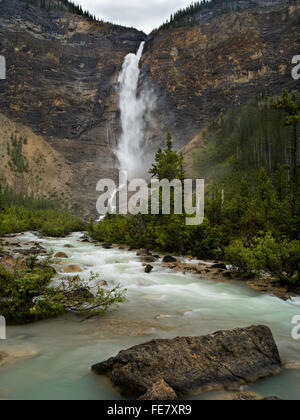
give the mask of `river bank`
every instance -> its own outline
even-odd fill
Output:
[[[247,284],[230,279],[219,279],[193,273],[177,271],[166,265],[162,264],[161,260],[151,263],[153,267],[151,274],[145,273],[145,268],[136,250],[121,249],[117,246],[107,249],[98,244],[83,241],[81,232],[62,239],[42,238],[30,233],[7,239],[19,241],[21,250],[27,244],[33,248],[35,242],[47,251],[64,252],[69,257],[60,261],[55,282],[66,276],[73,276],[62,271],[66,264],[79,266],[82,270],[80,277],[89,278],[91,270],[99,275],[99,281],[106,281],[109,288],[118,285],[127,290],[127,298],[117,311],[111,311],[102,316],[89,319],[70,313],[56,318],[20,327],[7,327],[7,340],[0,343],[0,350],[6,352],[26,351],[32,357],[1,366],[0,385],[0,398],[45,399],[121,399],[119,395],[104,378],[96,377],[90,373],[90,366],[117,354],[121,350],[155,339],[171,339],[178,336],[197,336],[211,333],[223,329],[229,329],[257,324],[270,326],[280,351],[283,363],[288,366],[278,376],[264,380],[241,391],[256,393],[265,397],[272,395],[285,399],[299,399],[300,359],[298,342],[292,339],[292,318],[300,312],[300,301],[296,297],[286,302],[274,296],[251,289]],[[206,393],[189,397],[200,399],[230,399],[232,393]],[[193,265],[193,260],[185,263]]]

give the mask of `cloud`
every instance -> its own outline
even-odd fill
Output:
[[[136,28],[142,30],[147,33],[158,27],[170,17],[171,13],[173,13],[177,10],[190,4],[192,0],[75,0],[74,2],[82,5],[83,9],[88,10],[99,18],[115,23]]]

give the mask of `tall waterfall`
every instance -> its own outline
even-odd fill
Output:
[[[119,103],[121,115],[121,123],[122,131],[116,151],[116,155],[119,161],[120,170],[127,171],[129,179],[144,175],[145,167],[143,163],[145,160],[145,125],[147,110],[151,105],[150,96],[148,92],[142,92],[138,97],[137,93],[140,71],[139,64],[143,51],[145,42],[142,42],[136,54],[131,54],[127,55],[123,64],[122,70],[119,76]]]

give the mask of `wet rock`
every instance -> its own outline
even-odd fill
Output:
[[[261,396],[257,394],[250,392],[246,392],[244,393],[240,393],[235,395],[230,399],[233,401],[277,401],[275,400],[280,401],[281,399],[275,396],[272,396],[264,398]]]
[[[134,251],[140,249],[135,246],[130,246],[129,249],[129,251]]]
[[[149,274],[150,273],[152,272],[153,268],[154,267],[150,265],[146,265],[145,269],[145,273]]]
[[[64,268],[64,272],[67,273],[79,273],[83,271],[81,267],[77,265],[69,265],[65,267]]]
[[[144,400],[144,401],[148,400],[155,401],[172,401],[177,399],[177,396],[173,389],[163,380],[160,380],[152,385],[143,396],[140,397],[139,400]]]
[[[103,280],[99,283],[100,287],[104,287],[108,286],[108,282],[104,280]]]
[[[24,349],[20,349],[18,350],[10,350],[9,352],[0,350],[0,367],[4,365],[13,363],[19,360],[36,357],[37,353],[38,352],[31,350]]]
[[[229,271],[225,272],[222,273],[223,277],[228,278],[232,278],[232,273]]]
[[[33,248],[27,249],[20,249],[22,248],[14,249],[13,251],[14,253],[19,254],[26,256],[32,255],[36,254],[35,255],[39,254],[46,253],[46,251],[39,248],[31,247]]]
[[[158,255],[156,254],[152,256],[156,259],[158,259],[162,258]]]
[[[174,391],[179,397],[194,391],[200,392],[206,390],[223,389],[255,383],[259,379],[280,373],[281,367],[281,360],[270,329],[264,326],[253,326],[248,328],[220,331],[207,336],[178,338],[171,340],[154,340],[121,352],[116,356],[102,363],[97,364],[92,367],[93,372],[108,376],[114,385],[120,389],[123,395],[127,395],[139,397],[145,394],[154,384],[163,379]]]
[[[214,264],[210,267],[213,269],[218,269],[227,270],[227,266],[223,263],[216,263],[218,264]]]
[[[150,249],[142,249],[138,250],[136,255],[139,256],[150,256],[151,254],[149,250]]]
[[[143,258],[142,256],[142,261],[146,263],[152,263],[156,262],[156,259],[152,256],[144,256]]]
[[[57,252],[59,253],[56,253],[54,257],[57,258],[68,258],[68,255],[66,253],[62,252]]]
[[[103,243],[102,246],[104,249],[111,249],[112,248],[112,244],[110,243]]]
[[[165,256],[163,259],[163,263],[176,263],[177,261],[177,259],[171,256]]]
[[[75,247],[74,246],[70,244],[65,244],[64,247],[65,248],[71,249]]]

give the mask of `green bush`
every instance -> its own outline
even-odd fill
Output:
[[[300,242],[296,240],[292,241],[285,239],[278,241],[269,233],[261,238],[255,238],[250,242],[239,239],[230,244],[225,251],[226,258],[241,275],[248,278],[256,275],[260,275],[262,271],[266,271],[274,275],[279,281],[288,282],[295,282],[299,281],[300,269]]]
[[[53,317],[61,314],[68,310],[80,313],[86,313],[95,315],[105,312],[111,307],[124,301],[124,292],[118,287],[111,290],[105,290],[99,287],[95,291],[91,292],[90,282],[95,280],[97,276],[92,273],[90,279],[87,281],[82,280],[79,276],[72,278],[66,278],[60,285],[55,287],[50,284],[54,275],[50,265],[51,259],[47,258],[43,263],[37,263],[36,259],[29,259],[26,267],[16,264],[13,272],[8,272],[0,264],[0,312],[9,324],[24,324]]]

